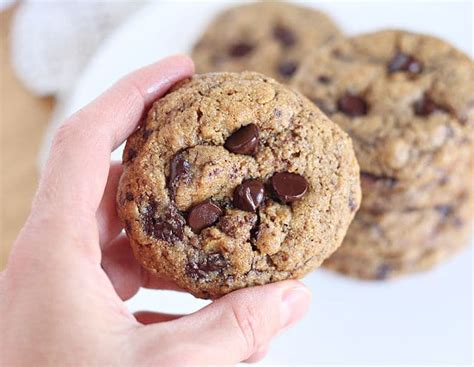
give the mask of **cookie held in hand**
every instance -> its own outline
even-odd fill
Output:
[[[199,297],[216,298],[236,289],[303,276],[318,266],[339,246],[360,202],[359,170],[350,140],[344,132],[329,120],[308,100],[271,79],[255,72],[197,75],[176,85],[167,95],[154,103],[143,125],[128,139],[123,158],[124,168],[117,195],[118,210],[136,257],[144,267],[157,274],[171,279],[180,287]]]

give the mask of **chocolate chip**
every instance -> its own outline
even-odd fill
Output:
[[[255,212],[264,199],[264,186],[262,182],[255,179],[245,181],[235,189],[233,197],[233,202],[235,207],[242,210],[251,212]]]
[[[240,42],[231,46],[229,50],[229,55],[235,58],[239,58],[244,56],[252,52],[254,48],[254,46],[248,43],[244,42]]]
[[[195,233],[199,233],[203,229],[207,227],[212,226],[223,214],[222,210],[216,205],[209,201],[205,201],[193,207],[190,211],[188,215],[188,224]]]
[[[387,264],[382,264],[377,268],[375,276],[377,278],[375,279],[382,280],[387,279],[392,271],[393,270],[391,266]]]
[[[128,150],[127,157],[127,161],[130,161],[134,159],[137,155],[137,151],[135,149],[131,148]]]
[[[436,111],[439,111],[444,110],[434,102],[430,97],[425,95],[419,100],[415,102],[413,106],[415,114],[419,116],[427,116],[431,114]]]
[[[395,55],[390,61],[388,65],[388,72],[392,73],[400,71],[405,71],[411,74],[417,74],[421,73],[423,68],[421,62],[412,56],[398,51]]]
[[[200,279],[205,278],[209,272],[221,271],[228,266],[228,262],[222,254],[218,253],[212,253],[203,258],[196,261],[190,261],[186,266],[185,270],[187,275],[195,279]]]
[[[170,190],[171,197],[174,199],[176,192],[176,188],[179,180],[184,178],[188,178],[190,173],[190,163],[183,157],[183,152],[179,152],[174,155],[170,162],[170,174],[168,178],[168,187]]]
[[[145,233],[158,239],[172,243],[183,239],[183,229],[185,224],[185,220],[179,211],[173,206],[168,207],[164,212],[162,217],[156,217],[157,203],[153,200],[150,201],[142,214],[142,222]]]
[[[295,44],[296,40],[296,38],[293,32],[288,28],[282,25],[277,25],[273,30],[273,34],[274,38],[278,40],[280,42],[282,46],[286,47],[290,47]]]
[[[340,111],[347,115],[351,117],[362,116],[367,114],[368,110],[368,105],[366,101],[362,98],[358,96],[351,94],[347,93],[339,98],[337,102],[337,106]]]
[[[131,192],[127,192],[125,196],[127,201],[132,201],[134,200],[134,196]]]
[[[355,211],[358,207],[358,206],[354,199],[352,195],[349,196],[348,205],[351,212]]]
[[[435,208],[442,217],[445,218],[449,216],[453,213],[453,207],[450,205],[439,205],[435,207]]]
[[[298,65],[296,62],[292,61],[282,61],[278,66],[278,71],[282,76],[286,77],[290,77],[294,74],[298,67]]]
[[[319,83],[327,85],[328,84],[331,82],[331,78],[325,75],[319,75],[317,79]]]
[[[250,124],[241,128],[228,137],[224,145],[226,149],[227,149],[233,153],[240,154],[250,155],[254,155],[258,152],[259,135],[259,131],[258,127],[254,124]]]
[[[287,172],[280,172],[274,174],[271,179],[271,185],[272,189],[275,194],[282,202],[286,203],[290,203],[300,199],[306,192],[308,188],[308,183],[306,179],[302,176],[298,174]]]

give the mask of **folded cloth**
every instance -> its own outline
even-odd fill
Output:
[[[66,2],[46,2],[38,0],[26,0],[19,4],[13,20],[11,32],[11,60],[15,72],[28,89],[39,95],[56,95],[66,92],[72,85],[87,61],[107,35],[128,16],[146,2],[129,1],[123,2],[70,0]]]

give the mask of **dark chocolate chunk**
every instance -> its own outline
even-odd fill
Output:
[[[298,174],[287,172],[280,172],[274,174],[271,179],[271,183],[272,189],[274,193],[278,198],[280,200],[285,203],[290,203],[300,199],[306,192],[308,188],[308,183],[306,179],[302,176]]]
[[[331,82],[331,78],[326,75],[319,75],[317,78],[317,79],[319,83],[327,85],[328,84]]]
[[[296,40],[296,38],[293,32],[288,28],[280,24],[276,26],[273,30],[273,34],[274,38],[278,40],[280,42],[282,46],[286,47],[290,47],[295,44]]]
[[[387,278],[388,278],[393,269],[392,268],[390,265],[386,264],[382,264],[377,268],[375,276],[377,280],[383,280]]]
[[[412,56],[398,51],[395,55],[390,61],[387,67],[389,72],[392,73],[400,71],[404,71],[414,75],[414,74],[418,74],[422,72],[423,67],[421,62]]]
[[[368,105],[366,101],[362,98],[356,95],[351,94],[347,93],[339,98],[337,102],[337,106],[340,111],[347,115],[351,117],[362,116],[367,114],[368,110]]]
[[[414,103],[413,108],[416,115],[421,116],[427,116],[431,114],[436,111],[440,111],[443,109],[435,103],[429,96],[425,95],[419,100]]]
[[[190,261],[186,266],[185,270],[187,275],[195,279],[200,279],[204,278],[211,272],[216,272],[221,271],[228,266],[228,262],[222,254],[218,253],[212,253],[201,259],[197,261]]]
[[[127,161],[130,161],[134,159],[137,155],[137,151],[135,149],[131,148],[129,149],[128,150],[127,157]]]
[[[239,130],[235,131],[232,135],[228,137],[224,145],[226,149],[227,149],[233,153],[240,154],[250,155],[254,155],[258,152],[259,136],[259,131],[258,127],[254,124],[250,124],[240,128]]]
[[[183,231],[185,223],[185,220],[179,211],[173,206],[168,207],[161,218],[156,216],[157,205],[154,200],[150,200],[143,213],[142,214],[142,220],[145,233],[158,239],[172,243],[183,239]]]
[[[132,201],[134,200],[134,196],[133,193],[129,192],[126,192],[126,200],[128,201]]]
[[[252,52],[254,48],[254,46],[248,43],[244,42],[240,42],[231,46],[229,50],[229,54],[231,57],[238,58],[242,57]]]
[[[293,61],[282,61],[278,66],[278,73],[285,77],[291,77],[296,71],[298,67],[297,63]]]
[[[199,233],[203,229],[207,227],[211,226],[218,221],[218,220],[223,214],[222,210],[216,205],[210,201],[205,201],[195,206],[189,211],[188,218],[188,224],[195,233]]]
[[[180,179],[185,179],[189,177],[190,171],[190,164],[184,157],[182,152],[178,152],[178,153],[174,155],[170,162],[170,173],[168,179],[168,186],[172,199],[174,199],[176,192],[176,188],[178,183]]]
[[[263,183],[259,180],[255,179],[245,181],[235,189],[233,197],[233,202],[235,207],[242,210],[251,212],[255,212],[264,199],[264,187]]]

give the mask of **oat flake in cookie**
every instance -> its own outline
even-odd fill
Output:
[[[210,24],[193,49],[192,57],[194,61],[198,72],[225,71],[242,71],[249,70],[263,73],[283,82],[287,82],[297,70],[304,56],[315,48],[320,46],[337,38],[340,34],[338,27],[324,14],[316,10],[286,3],[272,2],[263,2],[234,7],[218,15]]]
[[[118,210],[136,256],[143,266],[151,271],[174,280],[178,285],[199,297],[215,298],[236,289],[302,276],[315,268],[339,246],[360,202],[359,170],[350,140],[345,133],[322,114],[306,98],[255,72],[198,75],[177,85],[164,97],[154,103],[144,124],[128,140],[124,153],[124,171],[117,194]]]

